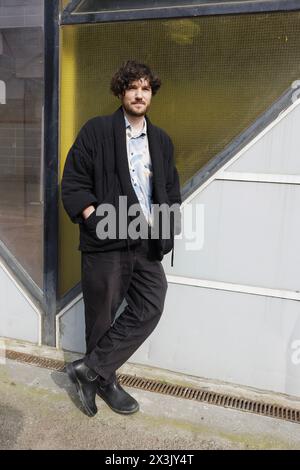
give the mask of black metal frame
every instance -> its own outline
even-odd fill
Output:
[[[58,191],[59,170],[58,147],[58,142],[59,84],[59,4],[58,0],[44,0],[45,34],[45,98],[44,103],[45,107],[44,118],[44,237],[44,305],[45,313],[42,332],[42,343],[55,347],[55,319],[57,311],[58,281]]]
[[[91,14],[81,13],[74,13],[74,11],[82,0],[73,0],[65,9],[62,13],[61,18],[61,25],[71,24],[96,23],[114,21],[123,21],[147,19],[155,19],[187,17],[214,15],[272,12],[300,10],[299,0],[251,0],[221,3],[217,1],[208,3],[204,0],[199,0],[199,6],[190,6],[186,5],[171,7],[161,7],[122,11],[117,10]],[[112,0],[112,10],[114,2]]]

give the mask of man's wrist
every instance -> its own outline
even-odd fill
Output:
[[[95,207],[91,205],[92,206],[89,206],[82,211],[82,215],[84,219],[86,219],[95,211]]]

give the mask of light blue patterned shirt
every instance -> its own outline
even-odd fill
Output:
[[[153,178],[152,167],[147,134],[147,124],[145,118],[143,128],[137,133],[135,133],[133,128],[124,113],[126,129],[127,152],[129,168],[131,180],[135,192],[148,224],[152,225],[152,215],[151,211],[152,197],[152,180]]]

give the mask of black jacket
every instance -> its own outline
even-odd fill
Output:
[[[119,195],[127,195],[128,206],[139,203],[131,182],[127,154],[125,121],[122,106],[113,115],[96,117],[88,121],[82,128],[68,154],[64,168],[61,187],[63,205],[72,222],[79,223],[80,231],[80,239],[79,250],[84,252],[93,251],[105,251],[119,248],[138,243],[140,241],[129,239],[110,239],[100,240],[96,234],[96,226],[100,218],[94,211],[85,221],[81,215],[83,210],[90,205],[98,206],[102,203],[111,203],[118,210]],[[153,203],[159,204],[166,203],[170,206],[175,203],[181,204],[180,188],[178,174],[174,163],[173,146],[170,137],[161,129],[152,125],[146,115],[149,147],[152,162],[153,178]],[[156,258],[161,260],[164,254],[168,252],[173,248],[174,238],[174,228],[172,227],[170,240],[159,239],[155,241]]]

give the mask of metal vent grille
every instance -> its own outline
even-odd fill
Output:
[[[58,371],[62,372],[65,368],[65,363],[62,361],[31,355],[24,353],[19,352],[10,350],[5,350],[5,357],[9,359],[24,363],[28,363],[29,364],[44,368]]]
[[[300,423],[300,410],[244,398],[237,397],[230,395],[208,391],[201,389],[163,383],[153,380],[145,379],[121,374],[118,377],[121,384],[127,386],[169,395],[192,400],[203,402],[210,404],[254,413],[266,416],[278,418],[298,423]]]
[[[121,385],[149,391],[201,402],[209,404],[257,414],[293,422],[300,423],[300,409],[291,408],[265,402],[238,397],[226,394],[218,393],[198,388],[187,387],[139,377],[125,374],[119,374],[118,379]],[[30,355],[10,350],[5,350],[6,358],[57,371],[63,372],[66,364],[62,361]]]

